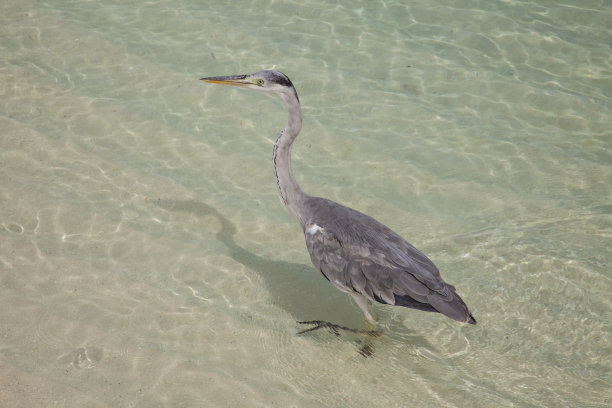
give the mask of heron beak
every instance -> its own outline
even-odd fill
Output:
[[[209,77],[199,79],[210,83],[226,85],[241,87],[247,87],[254,84],[253,83],[249,75],[234,75],[232,76],[227,76]]]

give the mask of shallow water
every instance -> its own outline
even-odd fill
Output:
[[[608,407],[612,405],[611,149],[612,45],[612,8],[606,1],[468,1],[460,7],[451,1],[387,2],[207,2],[189,1],[113,2],[5,0],[0,10],[0,406],[56,406],[425,407]],[[305,191],[339,201],[380,219],[429,255],[470,306],[479,324],[466,326],[439,315],[379,305],[374,308],[385,334],[377,340],[344,332],[340,337],[324,330],[299,336],[300,320],[323,319],[355,328],[364,327],[359,310],[346,295],[333,289],[310,264],[299,227],[278,202],[270,164],[272,142],[287,120],[280,101],[265,95],[201,83],[201,76],[249,73],[266,68],[281,69],[294,80],[304,109],[304,129],[294,148],[294,171]],[[359,353],[365,346],[373,351],[367,359]]]

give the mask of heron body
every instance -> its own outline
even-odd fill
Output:
[[[276,140],[273,156],[274,170],[280,199],[290,213],[300,224],[304,232],[307,247],[313,264],[335,287],[351,295],[363,312],[367,320],[375,323],[368,307],[372,301],[432,312],[438,312],[458,321],[476,324],[476,321],[454,287],[444,281],[434,263],[421,252],[392,230],[368,215],[329,200],[308,195],[300,187],[294,177],[291,168],[291,147],[302,127],[302,114],[298,96],[289,78],[281,72],[266,70],[250,75],[244,75],[202,78],[206,82],[237,86],[278,94],[285,103],[289,114],[288,124]]]

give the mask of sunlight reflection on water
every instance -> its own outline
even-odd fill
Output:
[[[612,287],[609,274],[610,188],[610,30],[611,8],[594,1],[572,5],[505,2],[471,3],[469,8],[443,2],[383,3],[274,2],[162,2],[8,2],[1,13],[0,150],[0,269],[2,356],[0,406],[210,406],[476,406],[609,406],[611,384],[609,352]],[[278,202],[270,162],[272,142],[286,121],[282,103],[266,96],[201,84],[201,76],[248,73],[275,67],[290,75],[299,93],[305,116],[303,133],[294,145],[295,176],[307,192],[337,200],[376,217],[428,254],[463,296],[480,324],[472,328],[437,315],[379,305],[375,309],[386,335],[371,341],[359,336],[321,331],[299,336],[296,321],[323,319],[351,327],[362,327],[361,313],[347,296],[333,289],[310,264],[299,228]],[[365,344],[374,351],[369,359],[358,354]]]

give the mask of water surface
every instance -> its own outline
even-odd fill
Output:
[[[611,7],[606,1],[496,1],[332,2],[251,1],[235,3],[161,0],[152,2],[7,0],[0,11],[0,406],[190,407],[195,406],[284,407],[609,407],[612,403],[611,153],[612,129]],[[249,73],[273,67],[291,76],[304,107],[304,129],[294,148],[294,171],[305,191],[336,200],[368,213],[391,227],[431,257],[469,305],[480,324],[466,326],[439,315],[383,306],[374,308],[386,335],[377,339],[321,331],[298,337],[299,320],[323,319],[352,327],[364,327],[360,312],[347,296],[333,289],[310,264],[300,229],[278,202],[270,162],[273,141],[287,119],[281,102],[265,95],[200,83],[201,76]],[[358,352],[366,345],[374,350],[368,359]]]

